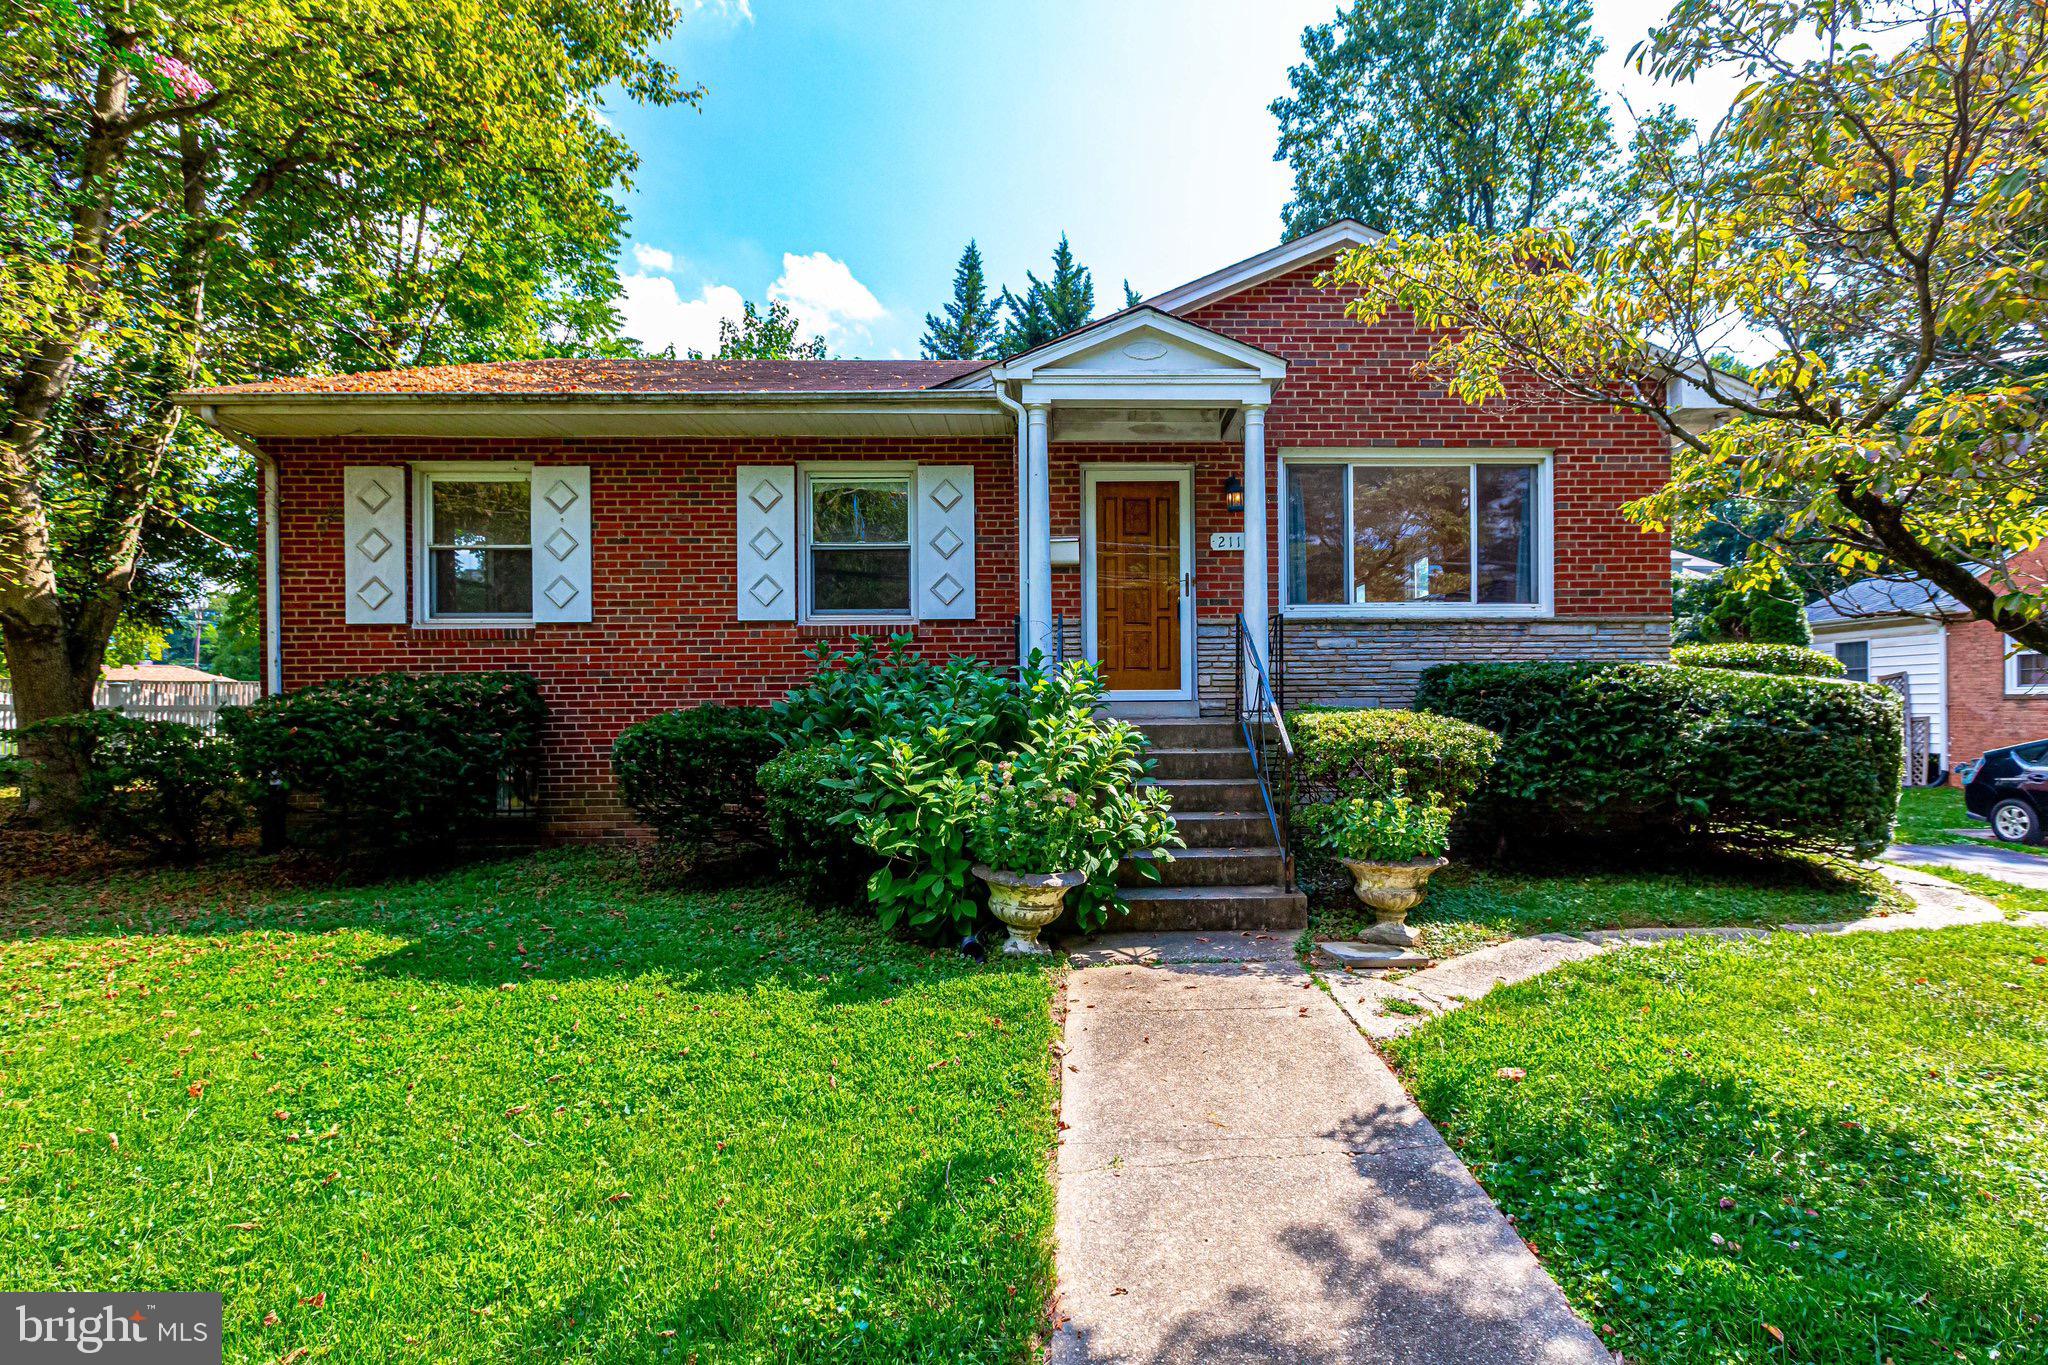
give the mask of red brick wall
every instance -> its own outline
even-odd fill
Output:
[[[735,620],[734,466],[850,458],[973,464],[976,468],[977,620],[921,624],[917,646],[936,655],[1014,656],[1016,593],[1014,444],[1009,441],[762,439],[443,440],[337,437],[265,441],[279,468],[283,682],[288,689],[343,675],[384,670],[520,669],[537,675],[551,712],[542,805],[557,835],[589,834],[621,826],[608,763],[610,743],[625,725],[661,711],[703,701],[766,703],[811,670],[803,650],[818,639],[852,631]],[[587,624],[545,624],[514,630],[346,625],[343,608],[342,465],[471,458],[590,465],[592,473],[594,620]]]
[[[1556,613],[1566,618],[1669,614],[1669,537],[1643,533],[1621,516],[1620,505],[1661,487],[1668,471],[1668,440],[1649,417],[1561,401],[1531,390],[1480,407],[1464,403],[1413,372],[1429,347],[1427,334],[1398,312],[1369,329],[1344,316],[1344,294],[1314,288],[1313,279],[1330,261],[1305,266],[1187,314],[1189,320],[1278,354],[1289,364],[1267,418],[1268,489],[1276,488],[1277,458],[1283,447],[1539,447],[1554,451]],[[1269,499],[1270,584],[1279,584],[1278,506]]]
[[[966,462],[977,465],[977,620],[920,626],[918,647],[935,654],[1011,658],[1017,598],[1013,440],[692,439],[478,440],[331,437],[264,441],[279,467],[283,681],[288,689],[339,675],[389,669],[518,668],[537,674],[550,705],[549,768],[542,797],[557,834],[591,833],[620,827],[608,766],[609,743],[627,723],[694,701],[769,701],[810,670],[802,652],[827,630],[734,620],[734,466],[847,458]],[[1367,330],[1342,317],[1341,300],[1309,287],[1317,267],[1307,267],[1194,313],[1194,320],[1284,355],[1291,367],[1267,419],[1268,489],[1275,488],[1282,447],[1539,446],[1554,450],[1558,615],[1611,619],[1668,614],[1667,540],[1634,530],[1617,506],[1658,486],[1666,470],[1666,442],[1647,419],[1544,400],[1468,407],[1412,375],[1426,340],[1399,318]],[[341,466],[471,458],[591,465],[593,477],[595,621],[488,631],[344,625]],[[1054,535],[1079,534],[1081,462],[1193,464],[1198,598],[1204,621],[1225,623],[1238,608],[1239,554],[1208,550],[1210,533],[1239,527],[1223,510],[1223,483],[1241,464],[1241,441],[1188,445],[1056,443],[1052,453]],[[1078,640],[1080,572],[1056,570],[1055,603]],[[1270,581],[1278,592],[1278,509],[1269,524]]]
[[[2005,690],[2005,659],[2013,644],[1989,622],[1974,619],[1951,622],[1947,627],[1949,763],[1973,760],[1988,750],[2048,737],[2048,695],[2008,696]],[[2037,591],[2048,579],[2048,547],[2040,547],[2012,561],[2012,572],[2024,586]]]

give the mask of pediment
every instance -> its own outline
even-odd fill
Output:
[[[1284,376],[1286,362],[1271,353],[1158,310],[1140,307],[1079,330],[1010,360],[999,368],[996,378],[1046,381],[1159,377],[1182,377],[1221,380],[1270,381]]]

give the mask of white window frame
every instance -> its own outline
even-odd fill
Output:
[[[1391,618],[1435,620],[1548,618],[1554,614],[1554,454],[1547,449],[1459,448],[1426,448],[1404,449],[1281,449],[1276,519],[1282,616],[1298,619],[1341,618]],[[1433,466],[1468,467],[1487,464],[1527,466],[1536,470],[1536,601],[1528,603],[1388,602],[1296,603],[1289,600],[1287,501],[1292,467],[1325,464],[1348,466]],[[1347,585],[1352,572],[1353,503],[1347,478],[1344,510]],[[1473,526],[1471,545],[1477,554],[1477,500],[1473,497],[1469,511]]]
[[[2014,647],[2008,649],[2005,658],[2005,693],[2012,696],[2048,696],[2048,684],[2025,684],[2020,681],[2019,659],[2024,654],[2032,654],[2037,652]]]
[[[1872,664],[1871,655],[1872,641],[1866,637],[1860,638],[1838,639],[1830,642],[1830,652],[1844,667],[1844,677],[1848,674],[1847,661],[1841,658],[1841,651],[1846,646],[1861,646],[1865,651],[1863,668],[1864,678],[1860,680],[1867,683],[1873,681],[1871,673]]]
[[[818,625],[915,624],[919,618],[914,613],[919,597],[918,511],[917,462],[864,462],[836,461],[798,465],[799,524],[798,528],[799,622]],[[879,611],[821,611],[815,608],[812,519],[814,483],[870,481],[880,478],[903,479],[907,489],[907,537],[902,546],[908,555],[908,599],[905,611],[898,613]],[[885,546],[871,544],[865,548],[895,548],[893,541]]]
[[[533,626],[532,613],[517,616],[435,615],[432,610],[432,493],[435,483],[524,481],[531,490],[532,462],[512,461],[454,461],[412,464],[414,577],[414,626],[435,629],[498,629]]]

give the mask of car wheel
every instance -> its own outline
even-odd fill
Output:
[[[2009,842],[2032,844],[2040,844],[2043,834],[2041,817],[2029,803],[2015,799],[2008,799],[1998,803],[1991,812],[1990,819],[1991,828],[1998,839]]]

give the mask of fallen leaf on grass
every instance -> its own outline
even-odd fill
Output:
[[[1784,1333],[1774,1325],[1766,1323],[1763,1328],[1773,1339],[1781,1343],[1785,1340]]]
[[[325,1291],[320,1291],[311,1296],[301,1300],[302,1304],[316,1308],[323,1307],[327,1297]]]
[[[630,1200],[634,1197],[630,1192],[621,1192],[607,1196],[606,1203],[617,1203]]]
[[[1520,1082],[1526,1078],[1525,1068],[1509,1066],[1497,1068],[1496,1074],[1497,1078],[1513,1082]]]
[[[277,1325],[281,1320],[278,1314],[274,1310],[266,1313],[262,1321],[262,1325],[266,1327]]]
[[[279,1365],[294,1365],[310,1354],[310,1347],[300,1346],[293,1349],[280,1358]]]

